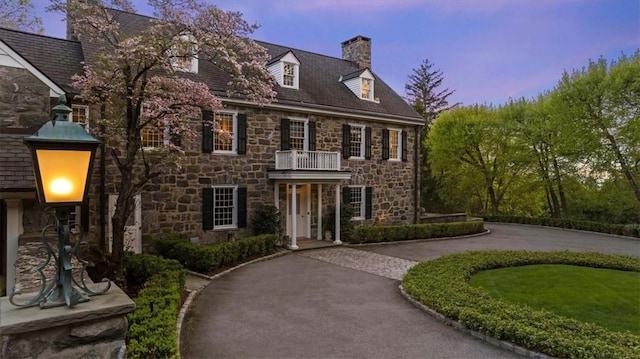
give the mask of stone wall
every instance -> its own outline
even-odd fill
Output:
[[[373,218],[356,224],[380,222],[385,223],[411,223],[414,219],[414,196],[415,192],[414,169],[415,127],[369,121],[312,115],[255,108],[228,108],[247,115],[247,153],[242,155],[230,155],[201,153],[201,138],[197,138],[193,143],[183,143],[187,150],[187,155],[179,165],[180,169],[156,178],[144,188],[142,195],[142,234],[149,236],[165,233],[173,233],[200,238],[203,243],[228,240],[250,234],[250,229],[202,231],[202,189],[214,185],[235,185],[247,188],[248,206],[247,219],[261,204],[274,204],[274,182],[268,179],[268,170],[275,168],[275,152],[280,149],[280,119],[285,118],[307,118],[316,122],[316,150],[338,152],[342,149],[342,124],[366,125],[372,128],[372,160],[341,159],[342,170],[352,172],[352,179],[340,184],[369,186],[373,187]],[[382,130],[389,127],[407,130],[408,160],[403,162],[382,160]],[[335,190],[333,185],[324,185],[323,190],[323,214],[333,207],[335,202]],[[107,193],[114,193],[120,173],[109,163],[107,173]],[[317,222],[315,191],[312,195],[312,236]],[[280,191],[281,203],[287,204],[283,186]],[[200,121],[194,121],[195,128],[200,129]]]
[[[49,93],[49,88],[25,69],[14,68],[10,67],[0,67],[0,131],[4,128],[32,128],[36,129],[49,119],[49,110],[50,106]]]

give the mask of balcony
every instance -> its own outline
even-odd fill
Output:
[[[292,150],[285,151],[276,151],[276,170],[293,170],[316,171],[340,171],[340,152],[334,152],[308,151]]]

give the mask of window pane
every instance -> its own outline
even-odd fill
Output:
[[[363,209],[363,204],[362,187],[350,187],[350,202],[354,211],[354,216],[357,217],[362,217]]]
[[[294,64],[288,63],[284,63],[283,84],[285,86],[289,86],[293,87],[294,85],[295,71]]]
[[[234,115],[230,113],[215,113],[215,120],[217,124],[218,129],[214,135],[215,139],[214,144],[214,151],[233,151],[233,142],[235,135],[233,131]]]
[[[304,121],[290,120],[290,139],[291,149],[304,150],[305,138],[305,125]]]
[[[399,131],[394,130],[390,130],[389,133],[389,158],[392,159],[399,159]]]
[[[76,106],[72,107],[72,122],[78,123],[80,125],[86,128],[87,127],[88,113],[88,107],[74,107]]]
[[[354,157],[363,157],[362,150],[362,134],[363,128],[359,126],[351,126],[350,139],[350,155]]]
[[[215,187],[214,190],[214,226],[229,226],[234,224],[233,220],[234,200],[234,187]]]
[[[361,97],[365,99],[370,99],[371,89],[371,80],[369,79],[362,79],[361,92]]]
[[[150,124],[141,130],[142,144],[143,148],[158,148],[163,146],[164,142],[164,138],[163,134],[164,130],[159,129],[156,125]]]

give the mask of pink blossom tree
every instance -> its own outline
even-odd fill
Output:
[[[184,147],[193,144],[201,125],[201,110],[215,111],[221,108],[220,100],[205,83],[193,79],[199,78],[188,70],[195,58],[201,67],[206,63],[224,72],[226,96],[238,96],[258,104],[265,104],[274,99],[273,80],[265,66],[269,57],[266,50],[247,37],[258,27],[245,22],[239,12],[226,12],[198,0],[149,0],[149,4],[154,10],[154,18],[140,18],[149,22],[137,28],[118,22],[120,11],[134,13],[133,3],[128,0],[52,0],[50,10],[66,13],[71,28],[81,41],[88,42],[84,72],[75,76],[73,84],[82,100],[99,106],[101,111],[89,120],[99,125],[92,127],[103,140],[103,145],[119,171],[118,196],[112,221],[112,259],[116,280],[123,283],[123,262],[125,226],[134,209],[134,198],[153,178],[179,168],[180,161],[189,149]],[[165,139],[163,144],[150,150],[145,147],[144,135],[154,133]],[[166,139],[180,138],[179,142]]]

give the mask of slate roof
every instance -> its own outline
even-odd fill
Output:
[[[82,63],[84,59],[80,42],[61,39],[35,34],[27,33],[10,29],[0,28],[0,39],[51,80],[67,92],[74,92],[70,85],[72,75],[83,72]]]
[[[27,135],[0,134],[0,192],[23,190],[35,190],[35,181],[30,153],[28,149],[23,143],[23,138]]]

